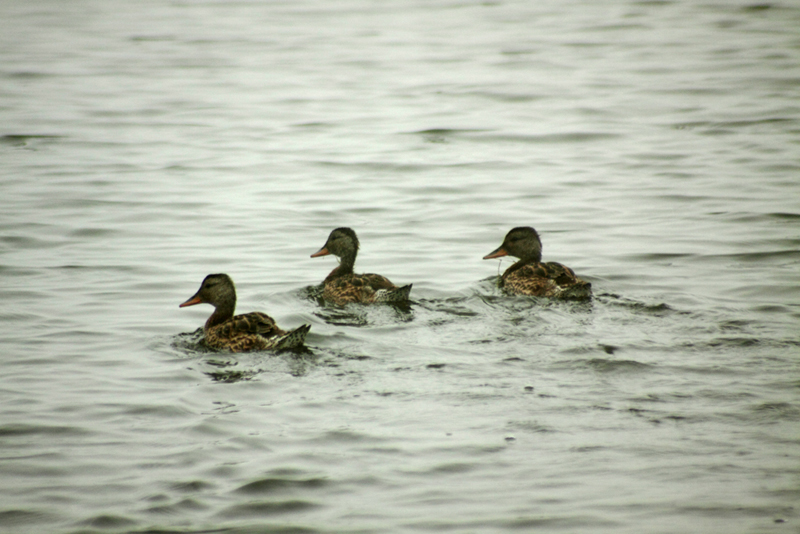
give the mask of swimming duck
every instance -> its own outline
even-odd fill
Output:
[[[310,256],[313,258],[333,254],[339,258],[340,265],[331,272],[324,280],[323,299],[338,305],[342,305],[355,302],[360,303],[385,302],[403,302],[408,300],[412,285],[408,284],[399,288],[383,276],[376,274],[354,274],[353,268],[359,247],[359,242],[355,233],[351,228],[341,227],[331,232],[324,246],[318,251]]]
[[[517,227],[509,231],[500,247],[484,257],[483,259],[490,259],[510,255],[520,259],[504,272],[498,285],[513,294],[547,297],[582,299],[591,297],[591,284],[577,277],[571,269],[559,263],[551,262],[541,263],[542,244],[538,234],[533,227]]]
[[[205,343],[212,348],[229,350],[233,352],[243,352],[253,350],[282,349],[301,346],[310,327],[307,323],[287,333],[279,328],[271,317],[261,312],[253,312],[234,316],[236,301],[236,293],[233,281],[227,274],[211,274],[206,276],[196,294],[178,306],[183,307],[204,303],[212,304],[216,309],[204,325]]]

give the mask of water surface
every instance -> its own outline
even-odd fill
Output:
[[[800,463],[800,213],[799,148],[800,10],[789,3],[705,2],[338,2],[26,2],[10,0],[0,5],[0,203],[2,380],[0,526],[4,532],[721,532],[791,532],[797,530]],[[240,311],[264,310],[286,328],[311,322],[306,352],[233,355],[199,350],[195,333],[212,308],[177,309],[211,272],[228,272],[237,283]],[[482,261],[512,226],[533,225],[542,234],[545,260],[566,263],[596,288],[591,303],[559,302],[504,296],[494,282],[510,262]],[[310,259],[333,227],[355,228],[363,245],[355,268],[414,285],[409,307],[324,307],[314,297],[314,288],[335,265],[333,258]]]

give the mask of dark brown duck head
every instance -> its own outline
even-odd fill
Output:
[[[516,257],[526,262],[541,262],[542,245],[538,234],[534,228],[530,227],[517,227],[509,231],[500,247],[484,257],[483,259],[490,259],[497,258],[508,255]]]
[[[205,324],[207,329],[232,317],[235,309],[236,301],[236,293],[234,284],[231,278],[226,274],[211,274],[205,277],[200,288],[193,296],[183,303],[179,305],[180,308],[203,303],[207,303],[215,306],[215,311]]]
[[[339,258],[343,267],[352,269],[359,247],[359,241],[354,231],[350,228],[344,227],[340,227],[331,232],[324,246],[318,251],[310,256],[313,258],[333,254]]]

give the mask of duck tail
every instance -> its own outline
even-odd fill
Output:
[[[564,288],[559,296],[565,299],[573,299],[582,300],[591,298],[592,294],[592,287],[590,282],[578,279],[577,283],[568,287]]]
[[[278,350],[297,348],[303,345],[307,334],[311,327],[311,324],[305,324],[287,333],[271,339],[270,348]]]
[[[375,302],[388,302],[390,303],[405,302],[409,300],[409,296],[412,284],[393,289],[387,289],[376,291]]]

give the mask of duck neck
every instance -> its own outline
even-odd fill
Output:
[[[214,311],[205,324],[205,331],[224,322],[233,317],[236,302],[235,299],[227,299],[224,301],[217,303]]]
[[[326,282],[342,276],[353,274],[354,265],[357,253],[353,252],[344,255],[339,258],[341,264],[333,270],[325,279]]]

